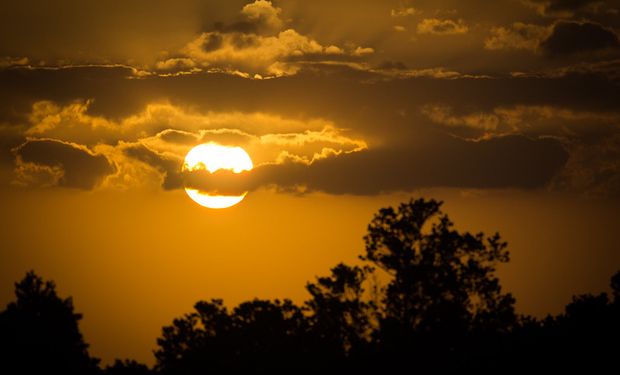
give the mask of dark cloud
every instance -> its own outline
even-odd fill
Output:
[[[257,170],[249,171],[243,171],[239,173],[235,173],[229,170],[218,170],[212,173],[205,170],[200,170],[183,173],[183,185],[178,187],[194,188],[204,193],[212,195],[239,196],[250,190],[256,189],[260,187],[260,181],[256,178],[258,174],[256,171],[261,171],[260,166]]]
[[[316,161],[310,165],[299,163],[272,164],[260,166],[251,171],[238,174],[224,171],[212,174],[203,171],[187,174],[184,179],[186,186],[212,193],[238,195],[246,191],[268,186],[274,186],[281,190],[294,191],[301,187],[308,191],[320,191],[333,194],[373,195],[386,192],[409,191],[417,188],[434,187],[489,188],[539,188],[545,186],[561,170],[569,156],[560,143],[552,139],[532,139],[521,136],[505,136],[479,141],[467,141],[452,137],[445,137],[439,146],[417,143],[408,148],[369,150]]]
[[[197,139],[196,135],[188,132],[172,129],[168,129],[158,133],[157,137],[169,143],[182,144],[191,144],[196,143]]]
[[[588,8],[592,8],[598,4],[604,3],[604,1],[598,0],[552,0],[547,2],[547,10],[552,12],[565,11],[573,11],[580,10]]]
[[[427,19],[423,19],[417,26],[417,32],[420,34],[430,34],[443,35],[462,34],[467,33],[469,29],[462,20],[441,19],[433,18],[429,18]]]
[[[82,146],[51,139],[30,139],[14,150],[17,157],[23,162],[49,167],[57,167],[61,168],[63,173],[58,182],[59,186],[83,189],[91,189],[97,186],[102,180],[106,176],[115,172],[115,168],[105,156],[96,154]]]
[[[272,180],[280,186],[306,185],[309,189],[338,194],[376,194],[381,192],[402,191],[409,191],[416,188],[444,186],[479,188],[504,188],[508,187],[531,188],[542,187],[561,169],[567,158],[567,154],[559,143],[550,139],[534,140],[519,136],[508,136],[476,142],[464,141],[456,138],[446,139],[438,147],[417,145],[402,149],[381,149],[345,155],[341,157],[318,161],[309,168],[292,164],[280,169],[274,165],[264,172],[268,177],[267,181]]]
[[[135,69],[125,66],[71,66],[63,67],[32,68],[28,67],[5,69],[0,69],[0,100],[3,104],[0,108],[0,121],[16,124],[22,124],[28,120],[27,116],[34,102],[42,100],[51,100],[60,104],[68,104],[79,98],[87,98],[94,99],[92,113],[106,114],[109,118],[118,118],[132,114],[139,109],[151,98],[162,96],[156,87],[147,88],[142,86],[140,94],[134,90],[146,83],[136,81]]]
[[[587,22],[561,21],[555,24],[550,35],[539,44],[545,54],[554,57],[570,55],[607,49],[618,48],[620,44],[618,37],[613,30],[608,29],[597,23]]]
[[[607,1],[597,0],[526,0],[525,3],[530,5],[536,9],[540,15],[560,17],[571,17],[580,13],[594,14],[598,13],[602,10],[606,9]]]
[[[218,33],[209,33],[207,37],[205,39],[201,46],[204,51],[207,52],[213,51],[218,49],[222,46],[223,40],[222,36]]]
[[[123,151],[125,155],[145,163],[157,169],[163,176],[162,189],[170,190],[179,188],[183,186],[183,178],[181,171],[182,162],[180,160],[162,155],[152,150],[141,144],[132,144],[124,147]]]

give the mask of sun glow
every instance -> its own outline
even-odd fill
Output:
[[[183,166],[183,171],[193,171],[206,170],[211,173],[221,169],[225,169],[230,170],[235,173],[252,170],[253,164],[249,156],[245,150],[240,147],[234,147],[224,146],[213,143],[207,143],[196,146],[189,151],[185,158]],[[197,203],[205,207],[212,208],[225,208],[230,207],[242,201],[247,194],[247,192],[237,196],[212,195],[194,188],[184,188],[189,197]]]

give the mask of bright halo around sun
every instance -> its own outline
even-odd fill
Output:
[[[196,146],[189,151],[184,160],[183,171],[189,171],[206,170],[211,173],[221,169],[225,169],[230,170],[235,173],[252,170],[253,164],[249,155],[243,148],[225,146],[214,143],[207,143]],[[193,188],[186,188],[185,189],[188,196],[197,203],[205,207],[212,208],[225,208],[230,207],[242,201],[247,194],[247,191],[240,195],[231,196],[223,195],[212,195]]]

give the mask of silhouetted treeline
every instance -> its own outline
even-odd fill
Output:
[[[620,272],[611,278],[612,294],[575,296],[562,314],[541,320],[516,314],[514,310],[515,298],[503,291],[495,274],[496,265],[509,261],[509,252],[499,235],[488,236],[457,231],[437,200],[418,199],[380,210],[370,222],[365,240],[365,250],[359,266],[337,264],[328,275],[308,283],[309,300],[299,306],[289,300],[251,300],[230,309],[219,299],[197,302],[193,311],[177,319],[163,329],[155,350],[156,364],[151,368],[132,360],[119,360],[103,369],[98,366],[98,360],[90,356],[78,328],[81,315],[74,313],[71,300],[58,297],[53,282],[46,282],[31,271],[16,286],[16,300],[0,313],[0,374],[152,374],[203,374],[246,373],[252,374],[342,372],[346,373],[431,372],[451,372],[467,370],[509,372],[539,370],[617,371],[620,348]]]

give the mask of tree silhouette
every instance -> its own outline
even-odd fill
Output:
[[[149,375],[153,373],[147,366],[138,362],[134,360],[117,360],[113,364],[106,367],[103,372],[106,375]]]
[[[520,323],[513,333],[511,352],[511,360],[514,364],[512,369],[524,371],[535,366],[542,370],[553,371],[578,371],[592,373],[603,373],[618,367],[617,355],[620,351],[620,312],[618,296],[618,283],[620,271],[611,278],[611,286],[615,300],[610,301],[606,293],[575,295],[566,307],[564,313],[554,316],[548,316],[540,321],[530,318],[527,323]]]
[[[71,298],[62,299],[57,295],[54,282],[44,280],[31,271],[20,281],[15,284],[15,301],[8,304],[5,310],[0,313],[0,372],[7,374],[19,373],[28,374],[87,374],[96,373],[98,360],[90,357],[87,351],[88,346],[84,341],[77,325],[82,315],[75,313]]]
[[[301,309],[289,300],[280,301],[256,300],[242,303],[229,312],[223,305],[223,300],[215,299],[207,302],[203,301],[196,304],[194,312],[174,320],[172,325],[163,328],[163,337],[158,340],[159,349],[155,353],[157,361],[156,369],[162,373],[179,374],[199,373],[209,371],[249,371],[253,373],[271,373],[281,371],[298,362],[306,353],[304,338],[308,328]]]
[[[310,333],[316,341],[315,351],[329,367],[343,366],[348,356],[354,355],[366,345],[372,331],[371,320],[375,305],[363,299],[364,289],[362,285],[372,268],[368,267],[352,267],[341,263],[331,269],[331,275],[327,277],[318,277],[315,283],[308,283],[306,288],[312,298],[305,303],[309,315]]]
[[[391,353],[405,351],[417,353],[421,365],[435,366],[456,363],[461,359],[453,357],[472,345],[468,338],[478,335],[507,332],[515,322],[514,299],[509,293],[502,293],[498,278],[494,275],[496,264],[509,261],[509,254],[498,233],[486,239],[483,233],[472,234],[457,231],[447,215],[441,211],[442,201],[419,199],[400,204],[397,209],[391,207],[380,209],[368,226],[368,233],[365,237],[366,252],[362,259],[371,262],[391,276],[383,297],[383,312],[376,340],[381,343],[381,348]]]
[[[611,279],[610,286],[612,290],[612,294],[614,299],[613,303],[619,306],[620,302],[620,271],[613,275]]]

